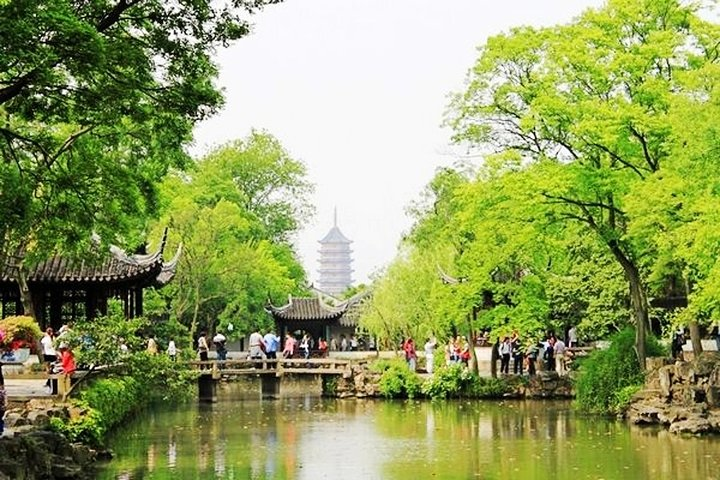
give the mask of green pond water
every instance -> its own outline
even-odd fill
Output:
[[[567,402],[490,402],[484,401],[422,402],[336,400],[312,397],[271,400],[248,399],[236,400],[225,397],[215,404],[190,404],[141,414],[115,432],[109,441],[116,458],[101,467],[97,479],[511,479],[573,480],[580,479],[720,479],[720,438],[677,437],[661,430],[635,427],[610,419],[578,415]]]

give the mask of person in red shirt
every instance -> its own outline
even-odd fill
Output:
[[[416,370],[416,366],[417,356],[413,339],[409,337],[404,344],[403,349],[405,353],[406,360],[408,364],[409,369],[413,372]]]
[[[63,342],[59,347],[62,370],[61,385],[60,391],[65,395],[70,390],[71,384],[71,378],[76,369],[76,366],[74,356],[67,343]]]

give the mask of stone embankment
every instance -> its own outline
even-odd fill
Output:
[[[571,377],[565,376],[560,376],[555,372],[548,372],[542,371],[533,377],[511,376],[502,377],[508,382],[509,392],[505,394],[503,398],[534,399],[561,399],[574,398],[574,391]],[[379,385],[381,374],[370,370],[367,364],[350,364],[346,368],[342,376],[336,380],[331,395],[341,398],[365,398],[380,397]],[[429,374],[419,374],[426,379]]]
[[[634,424],[662,425],[668,428],[670,432],[695,434],[720,433],[720,355],[716,352],[705,352],[695,361],[670,363],[670,359],[660,358],[648,359],[648,375],[645,388],[637,393],[625,416]]]
[[[8,410],[5,417],[7,431],[0,439],[0,480],[13,479],[23,480],[86,479],[93,477],[92,465],[97,455],[95,451],[82,444],[69,442],[63,435],[49,430],[51,417],[70,418],[75,415],[83,415],[81,411],[43,401],[31,400],[25,404]]]

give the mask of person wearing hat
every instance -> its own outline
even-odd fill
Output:
[[[71,384],[71,378],[76,369],[76,366],[74,356],[67,342],[61,342],[58,349],[60,353],[60,358],[62,369],[60,392],[64,395],[70,390]]]

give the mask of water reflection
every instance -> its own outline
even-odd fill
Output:
[[[110,443],[118,456],[99,473],[98,479],[182,479],[186,478],[247,479],[374,478],[381,479],[431,478],[534,479],[615,479],[638,478],[667,479],[718,479],[720,443],[717,438],[703,439],[678,437],[664,432],[628,427],[622,422],[575,415],[566,402],[446,402],[336,401],[308,397],[299,399],[222,401],[212,405],[189,405],[173,410],[145,414],[118,431]]]

